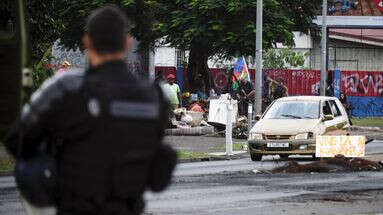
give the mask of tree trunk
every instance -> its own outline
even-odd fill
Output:
[[[205,48],[201,48],[191,47],[189,57],[189,59],[187,71],[187,75],[190,86],[190,91],[193,92],[197,92],[195,91],[201,90],[202,86],[201,85],[200,80],[201,78],[205,87],[205,91],[207,94],[211,88],[211,79],[210,72],[208,66],[208,61],[209,55]]]

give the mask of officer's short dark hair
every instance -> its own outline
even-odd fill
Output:
[[[87,20],[85,31],[89,36],[93,46],[97,53],[101,54],[105,54],[118,52],[124,50],[125,40],[129,30],[129,26],[128,21],[126,16],[117,6],[113,5],[109,5],[98,9],[94,10],[89,16]]]

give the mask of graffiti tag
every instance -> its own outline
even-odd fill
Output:
[[[383,96],[383,74],[373,73],[362,74],[358,73],[354,73],[349,75],[345,75],[343,78],[344,89],[346,93],[347,94],[359,96]]]

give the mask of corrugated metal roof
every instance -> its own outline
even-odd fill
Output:
[[[363,41],[370,41],[379,42],[383,42],[383,29],[336,29],[332,28],[330,29],[329,30],[329,35],[335,35],[339,36],[348,37],[356,39]]]

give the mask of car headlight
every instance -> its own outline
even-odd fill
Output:
[[[309,133],[300,133],[302,134],[297,134],[295,137],[295,139],[299,139],[297,140],[302,139],[308,139],[309,135]]]
[[[263,139],[263,135],[258,133],[250,133],[248,140],[262,140]]]

